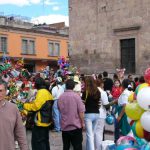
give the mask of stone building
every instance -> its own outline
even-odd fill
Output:
[[[69,32],[70,40],[70,51],[71,61],[80,68],[82,72],[89,73],[98,73],[106,70],[111,73],[115,72],[115,68],[126,68],[126,73],[142,74],[145,69],[150,65],[150,0],[70,0],[69,3],[70,27],[70,34]]]

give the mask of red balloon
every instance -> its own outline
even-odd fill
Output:
[[[146,69],[146,70],[144,74],[144,78],[147,83],[150,84],[150,68]]]
[[[150,141],[150,132],[148,132],[144,130],[144,138],[148,141]]]

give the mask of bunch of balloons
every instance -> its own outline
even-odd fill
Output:
[[[127,136],[122,136],[124,137],[120,137],[117,142],[116,145],[117,143],[116,150],[139,150],[139,148],[138,144],[137,144],[135,139],[133,137]]]
[[[129,103],[126,106],[125,111],[128,117],[128,121],[132,128],[133,134],[137,137],[145,139],[148,141],[150,141],[150,68],[149,68],[145,71],[144,76],[144,78],[146,82],[146,83],[141,84],[136,88],[135,92],[134,92],[130,95],[128,99]]]

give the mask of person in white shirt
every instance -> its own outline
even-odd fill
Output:
[[[74,76],[75,87],[74,87],[73,91],[75,92],[80,96],[82,96],[81,91],[81,82],[79,81],[79,77],[78,76]]]
[[[96,150],[102,150],[102,145],[103,135],[105,123],[106,116],[107,112],[106,109],[107,109],[112,105],[116,103],[116,101],[113,101],[109,103],[107,93],[103,90],[104,84],[105,83],[101,80],[98,79],[96,80],[98,88],[101,94],[101,99],[100,110],[99,108],[100,112],[99,120],[96,126],[96,133],[98,133],[94,136],[96,136]]]
[[[58,101],[58,100],[60,96],[60,95],[64,93],[64,89],[61,84],[62,82],[62,78],[61,77],[57,77],[56,80],[56,84],[52,89],[52,95],[54,99],[53,109],[52,113],[54,122],[54,131],[59,132],[61,131],[60,120],[60,113],[58,109],[58,103],[57,105]]]

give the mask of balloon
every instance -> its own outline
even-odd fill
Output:
[[[145,111],[141,117],[141,120],[140,120],[143,127],[146,131],[150,132],[150,112],[148,111],[146,111],[146,113]]]
[[[145,87],[148,87],[150,85],[148,83],[144,83],[139,85],[138,86],[135,91],[136,96],[137,95],[139,91]]]
[[[141,107],[145,110],[150,110],[150,87],[146,87],[142,89],[141,89],[138,94],[137,97],[137,101],[140,106]]]
[[[150,141],[150,132],[148,132],[144,130],[144,138],[148,141]]]
[[[135,99],[135,93],[133,91],[129,96],[128,98],[128,102],[133,102]]]
[[[135,145],[136,141],[133,137],[129,136],[124,136],[120,137],[117,141],[117,145],[128,145],[132,146]]]
[[[150,84],[150,68],[146,69],[146,70],[144,74],[144,78],[146,82]]]
[[[131,120],[128,116],[127,119],[127,120],[131,127],[133,125],[134,121],[135,120]]]
[[[132,126],[132,130],[134,135],[140,138],[144,138],[144,130],[140,122],[140,120],[139,120],[135,122],[134,123]]]
[[[139,146],[147,145],[148,142],[144,139],[140,138],[139,138],[135,136],[136,141]]]
[[[137,146],[124,145],[120,145],[118,146],[117,146],[116,150],[139,150],[139,147]]]
[[[126,113],[129,118],[133,120],[139,120],[144,111],[138,104],[139,103],[133,102],[135,103],[130,103],[126,105],[125,110]]]
[[[110,125],[112,125],[114,122],[114,117],[113,116],[109,114],[110,115],[107,115],[106,119],[105,119],[107,124]]]

